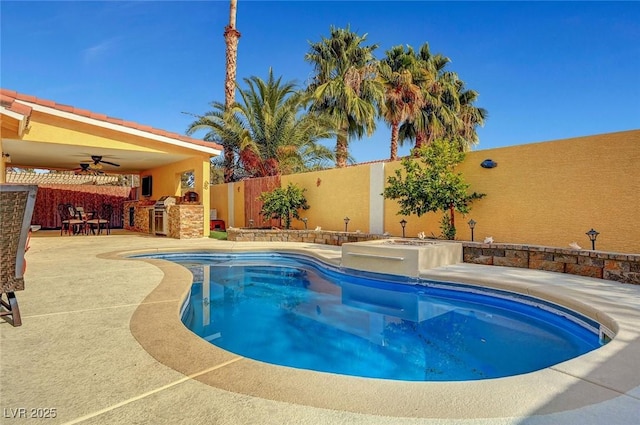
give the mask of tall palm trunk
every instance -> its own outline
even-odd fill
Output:
[[[237,68],[237,51],[238,41],[241,35],[236,29],[236,22],[237,0],[230,0],[230,12],[229,25],[225,27],[224,35],[226,47],[226,65],[225,88],[225,106],[228,112],[235,101],[235,87]],[[233,173],[234,153],[231,146],[224,146],[225,165],[224,172],[224,176],[225,182],[230,182],[233,178]]]
[[[422,131],[418,131],[416,134],[414,156],[419,156],[418,154],[418,150],[424,146],[426,145],[427,137],[426,132]]]
[[[338,135],[336,143],[336,167],[341,168],[346,167],[347,163],[348,153],[348,139],[346,135],[346,130],[343,131],[344,135]]]
[[[399,123],[395,120],[391,125],[391,135],[390,156],[390,160],[395,161],[397,158],[398,147],[399,131]]]

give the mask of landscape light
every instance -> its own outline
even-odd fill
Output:
[[[402,227],[402,237],[405,238],[405,229],[407,222],[405,219],[402,219],[400,222],[400,223]]]
[[[592,244],[592,250],[595,250],[595,244],[597,237],[599,234],[599,232],[598,232],[592,228],[592,229],[585,233],[589,238]]]
[[[471,234],[471,241],[474,241],[474,230],[476,223],[473,219],[470,219],[468,222],[469,228],[470,226]]]

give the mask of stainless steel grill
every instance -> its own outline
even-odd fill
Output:
[[[168,208],[171,205],[175,205],[176,200],[175,197],[167,196],[162,196],[154,205],[154,213],[155,235],[168,235],[169,231]]]

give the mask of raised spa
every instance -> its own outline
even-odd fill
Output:
[[[308,256],[271,253],[229,254],[195,253],[158,254],[145,256],[173,261],[186,267],[195,275],[191,293],[183,306],[182,320],[188,328],[214,345],[242,356],[279,365],[318,371],[375,378],[417,381],[457,381],[504,377],[539,370],[584,354],[606,343],[598,323],[580,314],[542,300],[503,291],[490,290],[474,286],[347,270],[329,266]]]

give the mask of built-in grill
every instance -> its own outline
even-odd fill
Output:
[[[175,205],[176,201],[175,197],[168,196],[164,196],[156,200],[158,201],[154,204],[155,230],[155,235],[168,235],[169,231],[168,206]]]

